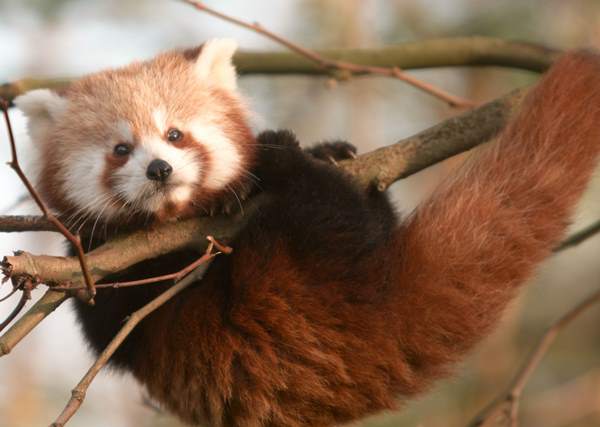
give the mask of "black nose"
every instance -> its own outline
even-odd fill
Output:
[[[154,159],[148,166],[146,173],[147,178],[151,180],[159,181],[163,182],[169,177],[172,172],[172,168],[170,164],[164,160],[158,159]]]

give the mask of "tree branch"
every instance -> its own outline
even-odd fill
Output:
[[[0,357],[7,354],[32,330],[47,316],[65,301],[69,298],[69,294],[62,292],[55,292],[50,289],[16,322],[0,337]]]
[[[498,397],[487,407],[482,411],[469,423],[469,427],[490,427],[497,424],[496,423],[500,417],[508,421],[511,427],[516,427],[518,424],[518,410],[521,396],[525,386],[542,359],[560,332],[569,325],[584,312],[594,305],[600,302],[600,290],[595,292],[570,310],[550,327],[542,337],[513,380],[505,392]]]
[[[390,68],[396,67],[405,70],[442,67],[485,66],[499,66],[541,72],[548,68],[561,51],[529,43],[484,37],[457,37],[404,43],[380,48],[356,49],[337,49],[315,50],[317,54],[335,61],[351,62],[360,65]],[[276,74],[329,75],[331,71],[323,68],[308,59],[293,52],[241,52],[235,55],[234,62],[240,75],[269,75]],[[28,78],[0,85],[0,97],[12,102],[15,97],[29,90],[44,88],[59,90],[65,88],[73,80],[69,78]]]
[[[510,116],[517,111],[527,91],[522,88],[478,108],[447,120],[413,136],[402,140],[393,145],[380,148],[360,156],[355,160],[347,160],[339,163],[343,168],[357,179],[360,184],[365,187],[374,183],[380,191],[384,191],[397,180],[406,177],[448,158],[471,149],[478,145],[491,139],[503,128]]]
[[[88,295],[82,297],[91,304],[93,304],[95,293],[94,281],[91,277],[87,263],[85,254],[79,237],[70,232],[67,228],[50,210],[42,199],[21,168],[18,158],[16,144],[8,111],[8,103],[0,98],[0,106],[5,120],[11,152],[11,160],[8,164],[17,174],[46,219],[53,224],[64,237],[72,244],[76,251],[79,264],[87,289]]]
[[[78,384],[72,391],[72,395],[70,399],[62,412],[51,427],[62,427],[75,413],[81,405],[85,397],[86,392],[94,378],[139,322],[177,294],[201,278],[206,270],[207,264],[213,257],[223,252],[212,253],[212,248],[218,244],[211,238],[209,238],[210,243],[204,255],[198,260],[188,267],[180,271],[177,283],[172,286],[138,310],[131,314],[123,326],[100,355],[96,361]],[[232,248],[224,248],[225,253],[230,253]]]
[[[10,294],[17,290],[23,291],[16,306],[13,310],[1,324],[0,322],[0,333],[7,326],[11,323],[14,318],[18,315],[25,306],[26,302],[31,298],[31,291],[34,286],[33,282],[29,280],[23,282],[20,286],[15,286],[14,291]]]
[[[574,233],[566,239],[558,246],[554,250],[554,252],[559,252],[565,249],[576,246],[593,236],[600,233],[600,219],[599,221],[594,222],[581,230]]]
[[[4,215],[0,217],[0,232],[15,232],[38,231],[51,231],[58,232],[55,225],[42,216],[28,215]]]
[[[361,74],[370,74],[395,78],[405,82],[420,90],[447,102],[451,107],[468,108],[475,106],[473,102],[451,94],[430,84],[421,81],[414,77],[407,74],[397,66],[387,67],[359,64],[349,61],[335,60],[322,55],[311,49],[304,47],[268,30],[258,23],[250,23],[225,14],[207,6],[203,2],[194,0],[181,0],[200,11],[241,27],[251,30],[268,38],[307,59],[315,64],[320,68],[332,72],[341,72],[348,75]]]
[[[87,254],[87,259],[90,266],[90,274],[95,281],[111,273],[119,271],[141,261],[186,248],[204,249],[206,245],[205,230],[211,230],[210,234],[220,241],[230,241],[261,201],[262,197],[257,197],[247,203],[244,208],[245,216],[240,214],[230,217],[209,217],[195,218],[175,223],[165,223],[150,229],[143,229],[127,235],[119,236]],[[0,265],[7,277],[29,276],[49,285],[67,284],[76,285],[81,284],[83,277],[76,257],[65,257],[42,255],[33,255],[27,252],[20,252],[12,256],[5,256]]]

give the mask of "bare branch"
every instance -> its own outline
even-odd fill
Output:
[[[444,101],[453,107],[464,108],[471,108],[476,105],[474,102],[451,94],[430,84],[421,81],[407,74],[397,66],[389,67],[383,67],[372,65],[363,65],[347,61],[330,59],[321,55],[315,51],[299,45],[283,37],[268,30],[258,23],[249,23],[218,11],[205,5],[203,2],[192,0],[181,0],[185,3],[201,11],[220,19],[263,35],[272,40],[315,63],[319,67],[331,71],[344,72],[349,75],[356,74],[370,74],[384,76],[399,79],[422,91],[434,96]]]
[[[0,232],[14,232],[37,231],[49,231],[60,232],[53,223],[43,216],[25,215],[4,215],[0,217]]]
[[[489,427],[495,425],[500,417],[508,421],[511,427],[516,427],[518,424],[518,411],[520,399],[524,388],[542,359],[560,332],[569,325],[584,312],[594,305],[600,302],[600,290],[590,295],[577,305],[570,310],[547,330],[511,383],[505,392],[504,392],[474,418],[469,425],[469,427]]]
[[[27,312],[4,333],[0,338],[0,357],[7,354],[32,330],[47,316],[66,300],[69,298],[69,295],[63,292],[55,292],[49,289]]]
[[[597,234],[600,233],[600,219],[586,227],[581,230],[574,233],[566,239],[558,246],[554,250],[554,252],[558,252],[578,245]]]
[[[92,304],[95,293],[94,282],[90,274],[87,264],[83,248],[79,238],[73,234],[64,226],[60,220],[53,215],[24,173],[19,164],[17,153],[16,144],[8,111],[8,105],[5,101],[0,99],[0,107],[2,109],[8,133],[11,150],[11,161],[8,163],[17,174],[40,209],[43,213],[45,218],[54,225],[69,242],[75,247],[83,276],[88,290],[88,295],[86,299]]]
[[[16,306],[13,310],[1,324],[0,322],[0,332],[14,320],[14,319],[21,311],[25,306],[26,302],[31,298],[31,291],[34,287],[33,281],[27,280],[22,283],[22,286],[15,286],[13,292],[20,289],[22,292],[21,296]]]
[[[209,238],[210,243],[204,255],[198,260],[182,271],[183,278],[174,285],[162,293],[140,309],[131,314],[119,332],[118,332],[75,388],[72,391],[72,396],[63,411],[52,425],[52,427],[62,427],[73,415],[81,405],[85,397],[86,392],[94,378],[138,323],[151,313],[184,289],[202,277],[206,268],[207,263],[215,256],[224,252],[220,251],[215,253],[211,252],[216,244],[213,238]],[[230,253],[232,249],[218,245],[226,253]]]
[[[341,167],[354,176],[361,185],[365,187],[375,184],[380,191],[384,191],[397,180],[406,177],[448,158],[469,150],[482,143],[490,141],[504,126],[507,121],[518,109],[527,91],[523,88],[490,102],[476,109],[444,121],[411,137],[401,140],[395,144],[383,147],[360,156],[355,160],[347,160],[340,162]]]

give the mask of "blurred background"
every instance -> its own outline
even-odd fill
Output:
[[[506,0],[501,2],[469,0],[255,0],[206,1],[222,11],[249,21],[255,21],[280,34],[308,47],[366,47],[445,36],[480,35],[526,40],[560,48],[600,45],[600,2],[595,0],[559,1]],[[90,0],[1,0],[0,5],[0,83],[30,76],[73,76],[146,58],[162,50],[199,44],[208,37],[236,37],[243,49],[276,50],[281,48],[262,37],[200,13],[176,1]],[[546,261],[535,280],[507,312],[501,325],[457,371],[457,376],[443,382],[420,400],[406,403],[402,412],[378,415],[357,426],[462,426],[505,386],[546,327],[572,305],[600,286],[600,236]],[[240,85],[255,113],[255,128],[292,128],[305,144],[329,138],[350,139],[362,153],[411,135],[459,112],[439,101],[397,81],[367,76],[332,86],[322,77],[285,76],[243,77]],[[0,427],[46,426],[62,409],[76,383],[93,361],[81,338],[70,307],[64,306],[42,323],[8,356],[0,359]],[[560,336],[526,388],[521,411],[522,426],[600,426],[600,332],[600,307],[590,310]],[[82,407],[69,426],[127,426],[176,427],[179,422],[145,403],[143,391],[128,377],[105,371],[94,381]],[[445,69],[414,71],[416,76],[451,92],[481,102],[498,97],[513,88],[535,82],[537,76],[529,72],[489,67],[472,69]],[[400,212],[409,212],[460,159],[452,159],[394,185],[391,193]],[[19,249],[40,253],[62,254],[61,239],[51,234],[0,234],[0,255]],[[30,202],[19,202],[25,191],[8,166],[0,168],[0,214],[36,213]],[[573,229],[579,229],[600,217],[600,185],[597,181],[581,205]],[[23,161],[31,152],[20,113],[11,111]],[[0,130],[0,162],[9,161],[8,146],[3,126]],[[0,304],[0,318],[4,318],[17,302],[15,298]],[[0,291],[3,296],[10,288],[6,284]]]

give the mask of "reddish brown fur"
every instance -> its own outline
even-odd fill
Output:
[[[269,242],[269,257],[252,245],[235,247],[236,256],[217,261],[200,284],[165,306],[139,326],[137,338],[141,351],[134,354],[134,375],[147,386],[151,394],[189,423],[207,422],[214,426],[324,426],[348,422],[396,405],[396,401],[424,391],[488,332],[498,320],[506,304],[563,236],[569,217],[596,164],[600,143],[600,58],[588,53],[575,53],[562,58],[527,97],[520,112],[495,143],[481,148],[453,178],[441,186],[393,235],[389,243],[358,260],[351,281],[325,259],[310,255],[299,260],[282,241]]]

